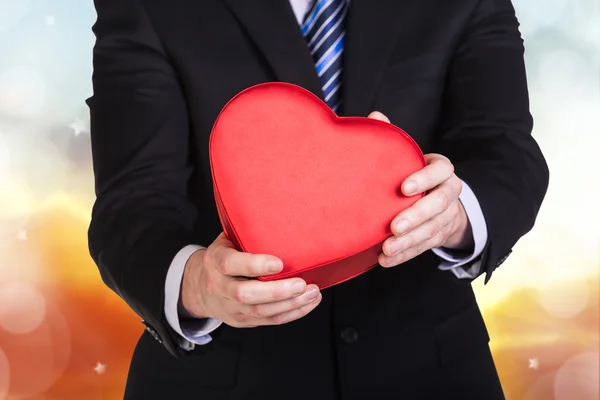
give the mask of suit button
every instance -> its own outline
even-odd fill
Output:
[[[348,327],[343,330],[342,331],[340,335],[341,339],[344,343],[349,344],[355,343],[358,339],[358,334],[356,330],[352,328]]]
[[[505,262],[508,258],[510,254],[510,253],[506,255],[499,260],[496,266],[498,267],[499,266]]]
[[[148,331],[152,337],[160,343],[162,344],[162,340],[160,338],[158,334],[152,327],[148,326],[146,326],[146,331]]]

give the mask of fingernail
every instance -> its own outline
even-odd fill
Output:
[[[379,258],[378,262],[382,267],[386,268],[387,266],[387,257],[384,256]]]
[[[404,219],[401,219],[396,225],[396,230],[397,234],[401,235],[402,234],[409,230],[410,226],[410,222],[408,220]]]
[[[294,295],[298,295],[302,293],[303,293],[306,288],[306,283],[302,281],[298,281],[294,283],[293,284],[291,289],[293,294]]]
[[[404,186],[404,191],[406,195],[412,194],[417,190],[417,186],[416,182],[412,181],[407,181]]]
[[[278,261],[273,261],[269,262],[267,267],[269,272],[273,273],[277,273],[281,271],[283,267],[282,263]]]
[[[311,288],[302,296],[303,298],[303,300],[308,301],[314,300],[317,296],[319,292],[320,291],[316,288]]]

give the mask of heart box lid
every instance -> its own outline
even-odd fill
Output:
[[[389,123],[362,117],[339,117],[319,98],[303,88],[288,83],[272,82],[257,85],[244,90],[227,103],[214,124],[210,140],[210,159],[216,204],[224,231],[238,250],[256,254],[269,254],[279,257],[284,263],[284,270],[277,275],[263,276],[260,280],[273,280],[298,276],[322,289],[343,282],[376,266],[382,244],[391,234],[390,223],[398,213],[415,203],[423,194],[407,197],[401,193],[400,184],[410,175],[426,166],[423,154],[416,142],[403,130]]]

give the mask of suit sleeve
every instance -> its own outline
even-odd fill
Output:
[[[91,135],[96,198],[88,234],[90,253],[99,268],[103,281],[127,303],[142,319],[149,331],[175,355],[183,354],[178,346],[176,334],[169,328],[164,311],[164,291],[167,272],[174,257],[185,246],[194,243],[193,227],[199,215],[186,194],[191,172],[189,157],[189,125],[186,103],[174,69],[171,65],[138,0],[96,0],[95,5],[98,17],[93,29],[96,39],[93,54],[93,96],[88,100],[91,116]]]
[[[455,174],[470,186],[480,203],[488,229],[488,241],[482,254],[480,273],[486,273],[486,284],[494,270],[508,257],[517,241],[532,228],[548,186],[549,173],[547,165],[538,145],[531,134],[533,121],[530,113],[526,75],[523,56],[524,48],[513,6],[509,0],[480,0],[454,54],[447,77],[444,105],[436,151],[449,157],[455,165]]]

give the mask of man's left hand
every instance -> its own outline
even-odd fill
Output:
[[[439,154],[425,154],[426,167],[408,177],[402,184],[402,191],[404,195],[410,196],[425,192],[425,196],[394,218],[391,224],[392,237],[388,238],[383,244],[382,253],[379,257],[379,264],[385,267],[392,267],[405,262],[433,248],[440,247],[455,249],[467,250],[473,247],[473,238],[471,228],[465,211],[459,198],[462,188],[462,182],[454,173],[454,168],[450,160]],[[374,111],[368,117],[388,122],[390,121],[382,114]]]

